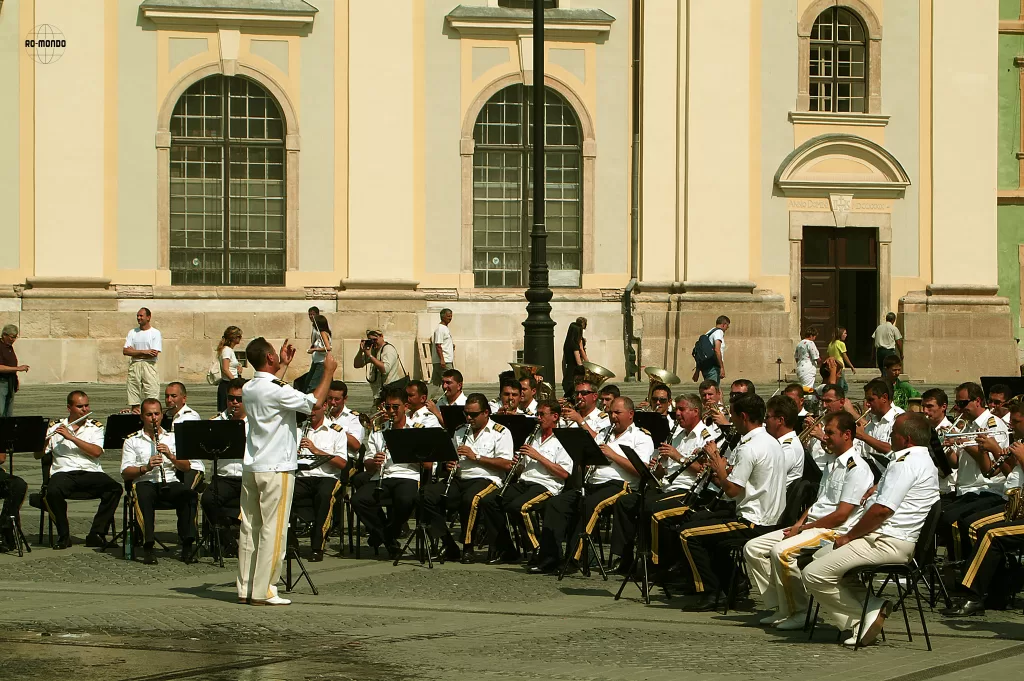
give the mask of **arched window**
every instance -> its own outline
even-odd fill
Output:
[[[867,58],[867,38],[864,24],[854,12],[840,7],[831,7],[818,14],[811,31],[809,69],[809,111],[867,113],[867,77],[869,65]]]
[[[285,165],[284,128],[280,108],[271,95],[258,84],[246,78],[215,75],[196,82],[178,99],[171,118],[169,255],[172,284],[213,285],[284,285],[286,268]]]
[[[473,270],[477,287],[523,287],[528,279],[532,214],[532,88],[517,84],[499,90],[482,108],[474,126],[473,191]],[[580,286],[582,253],[582,152],[580,126],[574,111],[564,98],[554,90],[546,88],[545,111],[545,153],[546,161],[545,212],[547,235],[547,262],[552,286]]]

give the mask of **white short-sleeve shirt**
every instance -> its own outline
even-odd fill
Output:
[[[866,492],[875,482],[870,464],[861,457],[855,448],[851,447],[848,451],[833,460],[827,465],[820,482],[817,499],[808,511],[807,521],[819,520],[835,511],[841,501],[859,507]],[[842,526],[835,529],[843,533],[851,527],[857,514],[853,511]]]
[[[50,471],[51,476],[58,473],[75,471],[98,472],[104,472],[97,457],[93,457],[86,454],[75,444],[61,436],[57,435],[50,438],[45,451],[53,456]],[[79,425],[76,432],[73,427],[69,427],[77,438],[102,448],[104,439],[104,427],[100,422],[92,419],[88,419]],[[68,425],[68,418],[59,420],[60,424]]]
[[[431,346],[432,362],[438,364],[442,362],[442,358],[438,356],[437,347],[440,344],[443,355],[443,362],[450,365],[453,361],[454,353],[454,344],[452,335],[448,326],[440,323],[433,333]]]
[[[310,430],[307,436],[313,443],[316,448],[331,456],[347,459],[347,440],[344,429],[340,424],[330,422],[324,419],[318,428]],[[342,474],[343,469],[335,466],[330,462],[314,468],[300,469],[297,474],[298,477],[306,477],[339,478]],[[313,455],[308,449],[302,449],[298,454],[299,459],[311,459]],[[304,426],[297,432],[300,440]]]
[[[224,346],[219,353],[219,359],[222,360],[227,359],[229,363],[229,369],[228,373],[231,378],[238,378],[239,374],[239,369],[240,363],[234,351],[228,346]]]
[[[612,431],[612,426],[599,432],[597,442],[602,443],[606,442],[618,455],[625,457],[621,447],[627,446],[634,450],[644,464],[649,464],[655,452],[652,438],[648,433],[632,422],[617,438]],[[638,484],[639,478],[636,474],[623,468],[616,463],[609,461],[608,465],[597,466],[590,478],[590,484],[595,485],[615,481],[622,481],[634,486]]]
[[[139,431],[125,439],[120,470],[122,474],[127,468],[134,466],[146,466],[155,451],[155,445],[166,444],[172,453],[176,452],[175,441],[173,433],[161,430],[155,441],[148,436],[144,431]],[[176,468],[167,457],[163,455],[161,465],[134,479],[135,483],[144,482],[163,483],[176,481]]]
[[[131,348],[137,350],[156,350],[162,353],[162,335],[160,331],[152,327],[144,331],[137,327],[128,333],[124,345],[125,348]],[[151,363],[156,363],[157,357],[130,357],[130,363],[145,361]]]
[[[489,419],[479,433],[474,434],[468,424],[458,427],[453,436],[453,442],[456,448],[464,443],[479,457],[488,458],[498,458],[512,460],[514,444],[510,430],[501,424]],[[461,456],[459,462],[460,475],[464,479],[486,479],[499,486],[503,483],[503,476],[495,469]]]
[[[684,461],[680,462],[666,456],[660,458],[665,472],[665,480],[673,479],[663,490],[669,492],[690,489],[699,475],[688,465],[685,470],[681,470],[682,463],[689,459],[708,442],[716,439],[721,434],[716,425],[707,425],[700,423],[691,431],[683,429],[677,430],[668,443],[677,450]]]
[[[550,462],[560,466],[571,475],[573,470],[573,461],[558,439],[553,434],[544,440],[539,433],[536,438],[526,441]],[[531,458],[527,458],[520,478],[520,482],[541,484],[552,494],[557,494],[561,492],[564,486],[564,480],[552,475],[542,463]]]
[[[804,452],[803,447],[796,432],[790,432],[777,439],[782,449],[784,457],[786,476],[786,482],[787,486],[794,481],[799,479],[803,476],[804,456]]]
[[[245,470],[256,472],[276,472],[295,471],[297,467],[297,435],[296,412],[310,413],[316,403],[316,396],[299,391],[267,372],[258,371],[243,387],[242,396],[249,422],[246,451],[243,463]]]
[[[1002,494],[1005,482],[1005,475],[999,473],[990,478],[986,478],[982,473],[977,463],[973,457],[961,450],[958,457],[957,480],[957,494],[988,492],[995,494]],[[1009,432],[1004,420],[991,414],[990,410],[984,410],[976,419],[967,425],[965,432],[981,431],[994,429],[998,432],[993,436],[1001,448],[1009,447]]]
[[[937,470],[926,447],[916,446],[897,452],[893,460],[882,473],[876,492],[865,504],[865,511],[875,504],[880,504],[892,510],[893,514],[877,529],[879,534],[910,542],[916,542],[927,515],[939,496]]]
[[[735,451],[735,464],[727,480],[744,489],[736,498],[736,515],[756,525],[763,526],[776,524],[785,508],[786,498],[786,471],[784,457],[781,446],[762,426],[744,435]]]

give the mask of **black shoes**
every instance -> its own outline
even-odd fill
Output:
[[[158,561],[153,554],[153,547],[145,548],[144,546],[143,553],[142,563],[145,565],[157,565]]]
[[[557,560],[548,559],[540,562],[536,565],[528,569],[528,574],[551,574],[557,572],[559,567]]]
[[[387,549],[390,561],[398,560],[401,555],[402,551],[401,547],[396,543],[387,545]]]
[[[983,600],[968,598],[964,598],[954,602],[952,606],[941,611],[941,614],[948,617],[965,617],[985,614],[985,605]]]
[[[107,543],[104,537],[96,533],[89,533],[86,538],[85,545],[88,547],[105,547]]]
[[[717,607],[717,601],[713,593],[704,592],[698,600],[698,601],[684,609],[685,611],[692,612],[706,612],[715,610]]]
[[[461,564],[473,564],[475,561],[475,557],[474,553],[472,549],[466,549],[462,554],[460,560]]]
[[[310,562],[322,562],[324,557],[323,551],[317,550],[313,550],[310,557]]]
[[[197,562],[197,559],[193,550],[192,549],[192,542],[187,542],[182,545],[180,555],[181,562],[188,564],[192,564]]]
[[[517,551],[512,551],[508,552],[504,552],[497,555],[493,558],[487,561],[487,565],[515,564],[519,562],[520,556]]]
[[[57,541],[53,546],[54,550],[63,550],[69,548],[71,545],[71,541],[70,537],[60,537]]]

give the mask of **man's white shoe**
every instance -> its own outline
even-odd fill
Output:
[[[869,608],[865,620],[868,623],[864,630],[860,643],[861,646],[871,645],[875,641],[882,629],[885,621],[891,610],[891,601],[873,598],[869,603]],[[859,624],[853,628],[854,635],[844,641],[844,645],[853,646],[856,644],[856,635],[859,628]]]
[[[784,631],[788,631],[803,630],[806,621],[806,617],[803,613],[799,615],[793,615],[776,623],[774,628]]]
[[[290,600],[278,596],[274,596],[265,600],[254,600],[250,601],[251,605],[260,606],[284,606],[292,604]]]
[[[759,621],[761,625],[771,626],[784,619],[778,612],[772,612],[767,616],[763,618]]]

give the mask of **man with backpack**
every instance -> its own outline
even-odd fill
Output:
[[[726,378],[724,362],[724,355],[725,347],[724,336],[730,325],[729,317],[720,314],[716,321],[716,325],[706,333],[699,337],[692,352],[695,362],[695,368],[692,379],[695,383],[702,373],[704,380],[709,380],[719,383]]]

